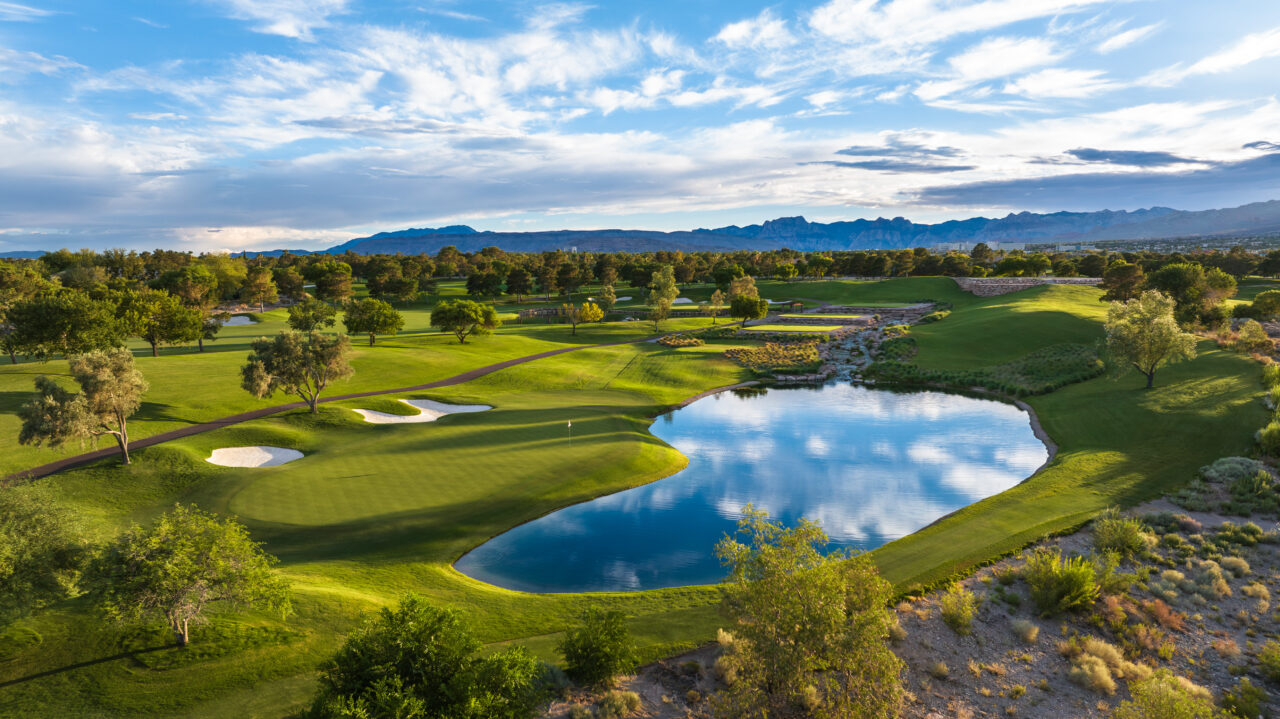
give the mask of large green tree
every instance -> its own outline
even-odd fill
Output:
[[[1182,330],[1175,318],[1175,301],[1155,290],[1147,290],[1138,298],[1123,302],[1112,302],[1105,325],[1107,347],[1120,372],[1134,367],[1147,378],[1146,389],[1153,386],[1155,373],[1160,366],[1186,358],[1194,358],[1196,354],[1196,337]]]
[[[1141,265],[1121,261],[1113,264],[1103,272],[1102,281],[1099,286],[1105,290],[1100,301],[1126,301],[1137,297],[1145,280],[1145,276]]]
[[[792,529],[769,521],[766,513],[746,506],[736,537],[726,536],[717,547],[717,553],[730,572],[725,588],[724,609],[732,621],[733,645],[725,657],[736,678],[714,701],[719,715],[730,717],[804,717],[881,719],[898,716],[903,703],[902,664],[887,645],[895,618],[889,604],[894,593],[867,555],[839,553],[824,556],[819,550],[828,538],[818,525],[805,519]]]
[[[321,666],[320,690],[309,712],[311,719],[367,718],[430,719],[522,719],[532,716],[542,699],[538,683],[540,664],[521,646],[481,655],[481,646],[463,622],[458,611],[433,607],[420,597],[409,595],[395,609],[385,608],[350,634],[341,649]]]
[[[344,313],[344,325],[348,332],[355,334],[367,334],[369,338],[369,345],[373,347],[377,335],[394,335],[404,327],[404,317],[388,303],[377,299],[368,298],[363,300],[350,303]]]
[[[18,443],[58,446],[69,440],[85,441],[98,436],[110,436],[116,441],[124,464],[130,464],[127,420],[136,412],[149,385],[135,366],[132,354],[125,348],[114,348],[106,351],[99,350],[72,357],[69,363],[70,374],[82,389],[80,393],[70,392],[48,377],[40,376],[35,380],[38,396],[22,406],[18,413],[22,423]]]
[[[10,357],[12,365],[17,363],[16,355],[19,348],[14,326],[9,317],[9,310],[19,303],[27,301],[52,288],[49,282],[31,267],[27,266],[18,267],[8,263],[0,263],[0,346]]]
[[[183,646],[190,641],[190,625],[205,621],[205,611],[212,605],[267,608],[287,613],[290,608],[287,583],[271,569],[277,560],[263,551],[260,544],[253,541],[245,527],[230,519],[222,519],[193,507],[176,506],[148,528],[134,526],[109,545],[90,565],[85,577],[91,600],[113,619],[128,620],[162,617]]]
[[[1175,317],[1184,324],[1203,320],[1208,321],[1214,318],[1213,312],[1223,301],[1236,293],[1236,282],[1230,275],[1217,268],[1206,269],[1198,264],[1182,262],[1168,264],[1148,274],[1143,288],[1156,290],[1175,301]]]
[[[463,345],[467,337],[487,334],[502,325],[493,306],[462,299],[450,299],[438,302],[432,311],[430,318],[431,325],[443,331],[453,333]]]
[[[674,301],[679,296],[680,292],[676,284],[673,267],[669,265],[664,265],[651,274],[650,281],[646,298],[646,303],[649,308],[649,319],[653,322],[655,331],[659,330],[661,322],[669,317]]]
[[[163,291],[148,289],[124,292],[117,309],[117,315],[122,326],[128,334],[139,337],[150,345],[153,357],[158,356],[158,348],[161,344],[174,345],[202,339],[204,335],[204,318],[199,310],[183,305],[178,298]]]
[[[288,308],[288,323],[293,330],[301,332],[312,332],[331,327],[336,324],[336,310],[331,305],[305,294],[301,300]]]
[[[288,332],[279,334],[272,338],[260,338],[251,344],[252,349],[242,370],[242,387],[258,398],[270,397],[277,391],[297,396],[307,403],[311,413],[316,413],[320,395],[330,383],[350,377],[354,372],[349,362],[352,347],[346,335],[329,336],[314,332],[306,333]]]
[[[264,311],[264,303],[275,303],[278,299],[278,290],[273,277],[272,271],[266,267],[259,266],[248,268],[245,283],[241,290],[241,296],[249,302],[258,304],[260,312]]]
[[[69,356],[122,345],[125,334],[115,316],[115,306],[107,301],[94,299],[82,291],[65,289],[55,292],[46,292],[14,304],[5,315],[12,328],[12,348],[16,353],[44,361],[55,355]]]
[[[53,509],[48,501],[20,488],[0,490],[0,625],[73,595],[77,576],[87,554],[87,546],[67,513]]]
[[[207,268],[201,265],[189,265],[165,273],[153,284],[178,298],[183,305],[200,312],[202,319],[202,332],[197,339],[199,351],[204,351],[203,344],[205,340],[214,340],[221,327],[223,316],[213,310],[219,302],[218,285],[218,278]]]
[[[769,306],[767,300],[751,295],[739,294],[733,296],[730,302],[730,315],[741,320],[744,324],[750,320],[763,318],[768,314]]]

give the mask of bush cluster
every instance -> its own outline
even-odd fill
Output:
[[[927,324],[939,321],[946,318],[950,314],[950,310],[941,310],[932,312],[923,316],[917,320],[917,324]]]
[[[1097,599],[1100,593],[1095,564],[1083,556],[1063,557],[1059,549],[1039,548],[1032,553],[1023,569],[1023,576],[1028,585],[1030,594],[1038,609],[1046,617],[1091,606]]]
[[[744,332],[740,330],[736,335],[738,339],[749,339],[784,344],[811,343],[823,343],[830,342],[832,338],[830,334],[824,333],[798,332],[762,332],[756,331]]]
[[[936,384],[963,388],[981,387],[1016,396],[1025,396],[1048,393],[1067,385],[1094,378],[1106,371],[1094,348],[1077,344],[1058,344],[1038,350],[1019,359],[1005,364],[970,370],[925,369],[893,358],[877,361],[868,370],[869,376],[881,381],[915,384]],[[881,344],[882,352],[892,340]]]
[[[762,346],[756,347],[734,348],[725,351],[725,355],[739,364],[759,374],[802,374],[816,371],[821,364],[816,342],[781,344],[768,342]]]
[[[904,362],[915,356],[918,349],[915,338],[906,335],[892,336],[882,341],[879,347],[879,355],[883,360],[895,362]]]
[[[658,344],[668,347],[693,347],[705,345],[703,338],[687,335],[666,335],[657,340]]]
[[[606,686],[612,683],[615,677],[634,668],[636,661],[633,643],[620,612],[591,609],[583,614],[580,623],[568,629],[558,647],[563,657],[565,671],[570,678],[581,684],[595,686]]]
[[[1094,548],[1100,552],[1114,552],[1122,557],[1130,557],[1141,553],[1150,548],[1156,541],[1154,536],[1150,534],[1148,528],[1138,519],[1122,516],[1114,510],[1108,510],[1093,521]]]

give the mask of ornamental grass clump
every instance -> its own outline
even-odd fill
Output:
[[[1039,548],[1032,553],[1023,569],[1023,576],[1028,585],[1032,599],[1043,616],[1051,616],[1088,607],[1096,601],[1101,591],[1097,582],[1095,564],[1086,557],[1063,557],[1059,549]]]
[[[1142,522],[1135,518],[1123,516],[1111,508],[1095,519],[1093,526],[1094,542],[1095,549],[1100,552],[1114,552],[1122,557],[1129,557],[1142,553],[1155,544],[1156,539]]]
[[[759,374],[779,373],[783,375],[816,371],[822,363],[815,342],[781,344],[767,341],[763,346],[755,347],[732,348],[726,351],[725,355],[739,364]]]
[[[970,634],[973,618],[976,613],[978,601],[973,593],[957,584],[940,597],[941,615],[943,620],[953,631],[962,636]]]

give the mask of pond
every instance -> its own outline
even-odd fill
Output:
[[[690,458],[687,468],[667,478],[559,510],[506,532],[464,555],[454,566],[467,575],[508,589],[541,592],[638,590],[719,582],[725,573],[714,553],[714,544],[734,528],[748,502],[790,526],[802,516],[819,522],[831,538],[828,548],[871,549],[911,533],[953,511],[1017,484],[1048,460],[1047,447],[1032,433],[1028,413],[1008,403],[934,391],[901,391],[846,384],[829,384],[815,388],[772,389],[759,394],[720,393],[657,418],[650,431]]]

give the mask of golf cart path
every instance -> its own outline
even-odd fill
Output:
[[[498,371],[525,363],[574,351],[646,342],[652,337],[596,344],[569,346],[504,361],[474,369],[443,379],[419,385],[361,392],[320,398],[319,404],[381,395],[412,392],[458,385]],[[287,411],[308,407],[305,402],[299,401],[250,411],[195,424],[129,442],[130,450],[144,448]],[[63,470],[81,466],[119,454],[119,448],[111,447],[65,458],[29,469],[18,471],[6,477],[6,481],[29,480],[45,477]]]

